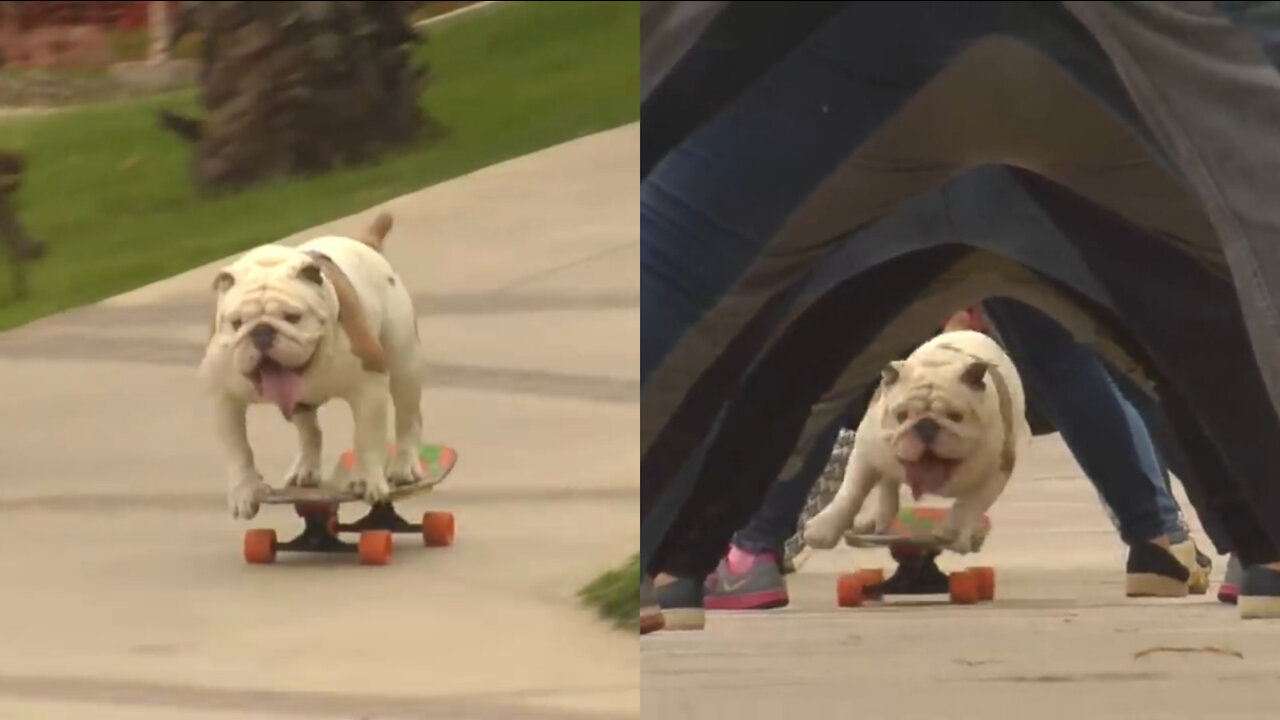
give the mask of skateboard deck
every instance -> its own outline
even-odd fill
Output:
[[[279,542],[274,529],[250,529],[244,534],[243,553],[246,562],[252,564],[269,564],[275,562],[278,552],[329,553],[356,554],[362,564],[385,565],[391,561],[394,534],[420,534],[426,547],[445,547],[453,544],[455,532],[454,516],[447,512],[425,512],[420,522],[410,522],[400,515],[394,507],[394,501],[432,490],[449,475],[457,461],[457,452],[451,447],[430,444],[421,446],[419,455],[423,477],[420,481],[393,487],[386,501],[372,505],[366,515],[354,522],[343,523],[338,520],[338,509],[341,504],[364,501],[363,495],[350,486],[355,464],[354,452],[349,451],[343,454],[330,478],[316,487],[290,487],[274,489],[261,500],[261,504],[292,505],[304,524],[302,532],[291,540]],[[358,533],[360,539],[355,543],[344,541],[339,536],[343,533]]]
[[[364,500],[362,495],[349,487],[354,474],[355,457],[354,451],[348,450],[340,457],[330,478],[318,486],[308,487],[293,486],[282,488],[275,488],[260,501],[264,504],[340,504]],[[419,454],[423,475],[422,479],[418,482],[392,486],[388,500],[393,501],[429,491],[446,479],[456,463],[458,453],[449,446],[423,444]]]
[[[907,546],[928,550],[940,550],[944,549],[932,532],[945,521],[949,508],[943,507],[909,507],[901,510],[885,534],[849,534],[845,536],[846,544],[855,547],[884,547]],[[974,545],[974,552],[979,551],[991,529],[990,517],[983,515]]]

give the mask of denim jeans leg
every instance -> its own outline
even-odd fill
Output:
[[[1170,473],[1178,478],[1206,535],[1217,550],[1223,555],[1231,552],[1232,543],[1222,524],[1222,519],[1210,504],[1201,480],[1192,473],[1189,463],[1165,419],[1164,411],[1156,400],[1138,387],[1131,379],[1119,374],[1112,374],[1121,392],[1140,415],[1157,450],[1157,454],[1165,470],[1165,481],[1172,499]],[[1182,522],[1185,529],[1185,515]]]
[[[1164,529],[1164,533],[1172,543],[1180,543],[1189,539],[1189,531],[1183,522],[1181,510],[1172,492],[1168,477],[1168,469],[1157,451],[1154,441],[1142,415],[1125,394],[1121,393],[1120,401],[1129,425],[1131,439],[1144,467],[1148,468],[1147,476],[1154,485],[1156,503]],[[1116,530],[1120,531],[1120,522],[1101,491],[1098,495],[1104,509]]]
[[[1158,450],[1156,441],[1145,421],[1145,415],[1133,404],[1130,394],[1125,393],[1120,379],[1113,372],[1112,379],[1120,394],[1120,401],[1130,428],[1130,436],[1142,459],[1143,465],[1149,469],[1147,475],[1154,486],[1157,507],[1164,527],[1164,533],[1172,543],[1182,543],[1190,538],[1189,531],[1183,520],[1182,512],[1171,490],[1168,467]],[[1120,522],[1100,491],[1099,498],[1105,511],[1115,527],[1120,530]]]
[[[1131,439],[1141,458],[1141,462],[1146,470],[1146,476],[1153,486],[1156,505],[1166,534],[1172,543],[1182,543],[1190,537],[1183,520],[1181,510],[1171,491],[1168,476],[1168,469],[1157,449],[1153,438],[1143,416],[1124,394],[1113,383],[1113,390],[1116,394],[1128,421]]]
[[[1147,541],[1165,532],[1155,489],[1161,478],[1158,463],[1153,462],[1154,452],[1144,453],[1135,443],[1133,429],[1123,401],[1098,353],[1076,342],[1069,332],[1038,310],[1015,300],[993,299],[984,304],[1025,383],[1040,400],[1045,414],[1053,423],[1085,473],[1117,517],[1121,538],[1127,545]]]
[[[790,478],[778,478],[770,488],[761,507],[746,525],[734,535],[733,544],[743,550],[754,553],[772,552],[778,559],[782,557],[784,544],[796,531],[798,521],[812,488],[823,472],[834,448],[841,429],[848,426],[850,415],[841,415],[834,419],[817,439],[796,475]]]

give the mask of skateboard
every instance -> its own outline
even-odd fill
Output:
[[[887,580],[881,568],[865,569],[838,577],[837,585],[837,602],[840,607],[859,607],[867,600],[882,600],[887,596],[947,594],[953,604],[967,605],[994,600],[995,570],[989,567],[971,567],[959,572],[943,573],[935,562],[943,548],[932,534],[933,529],[945,519],[948,509],[943,507],[914,507],[902,509],[887,532],[881,535],[850,535],[846,537],[846,544],[856,547],[888,547],[897,567]],[[991,528],[990,519],[983,515],[973,550],[979,551]]]
[[[454,515],[447,512],[425,512],[420,523],[412,523],[399,515],[394,506],[395,501],[430,491],[448,476],[457,461],[457,452],[451,447],[424,444],[419,452],[424,477],[419,482],[393,486],[387,501],[373,505],[364,517],[352,523],[341,523],[338,517],[338,506],[351,502],[363,502],[363,496],[348,487],[355,464],[355,453],[349,450],[341,456],[330,480],[316,487],[290,487],[274,489],[260,501],[264,505],[292,505],[304,524],[302,532],[290,541],[279,542],[273,529],[250,529],[244,534],[243,551],[245,562],[252,564],[269,564],[274,562],[278,552],[355,553],[361,564],[386,565],[392,560],[393,534],[420,534],[427,547],[446,547],[453,544],[455,533]],[[358,533],[358,541],[353,543],[339,538],[340,533]]]

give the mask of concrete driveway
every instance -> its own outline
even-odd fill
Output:
[[[706,719],[861,718],[868,720],[985,720],[1276,718],[1276,683],[1280,675],[1280,622],[1240,621],[1235,607],[1219,605],[1213,595],[1171,600],[1127,600],[1123,595],[1124,551],[1092,490],[1056,436],[1039,439],[992,514],[993,531],[982,554],[967,560],[944,556],[939,562],[945,571],[979,563],[997,568],[997,602],[982,607],[900,604],[844,610],[835,607],[835,577],[856,567],[892,567],[886,551],[840,549],[814,555],[791,581],[792,606],[770,612],[712,613],[703,633],[658,633],[642,638],[644,717],[666,720]],[[1222,576],[1226,558],[1215,558],[1215,579]]]
[[[284,556],[276,566],[246,566],[240,557],[241,533],[251,525],[291,534],[298,524],[289,508],[267,508],[250,524],[233,521],[224,507],[222,462],[210,433],[206,402],[194,372],[207,330],[212,265],[111,300],[0,335],[0,385],[6,431],[0,434],[0,562],[5,612],[0,615],[0,718],[506,718],[635,717],[640,712],[636,637],[611,629],[578,606],[574,593],[584,582],[633,553],[638,541],[638,126],[630,125],[490,168],[385,204],[397,219],[387,251],[419,299],[426,356],[425,422],[429,439],[458,447],[461,461],[447,484],[405,510],[450,509],[457,515],[458,541],[451,549],[426,549],[403,537],[389,567],[361,567],[350,557]],[[282,478],[296,443],[291,428],[265,408],[250,417],[261,469],[272,483]],[[351,442],[344,406],[323,408],[327,465]],[[362,228],[373,210],[294,237]]]

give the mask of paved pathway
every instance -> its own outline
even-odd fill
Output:
[[[1056,436],[1040,440],[992,514],[994,528],[983,554],[973,561],[997,567],[997,602],[988,606],[887,606],[843,611],[835,607],[835,575],[860,564],[888,566],[887,552],[842,548],[813,556],[792,582],[792,607],[772,612],[712,614],[704,633],[658,633],[642,639],[644,717],[665,720],[705,719],[858,718],[865,720],[987,720],[1272,718],[1277,715],[1277,681],[1280,677],[1280,622],[1240,621],[1234,608],[1217,604],[1212,595],[1173,600],[1127,601],[1123,596],[1124,552],[1091,489]],[[965,563],[951,556],[942,560],[944,569]],[[1215,576],[1220,577],[1226,560],[1217,557]],[[1160,651],[1161,647],[1195,649],[1190,652]]]
[[[390,567],[370,568],[330,558],[293,557],[274,567],[248,567],[240,559],[241,524],[224,511],[222,468],[196,371],[210,311],[213,264],[111,300],[0,335],[0,390],[6,417],[0,447],[0,577],[6,577],[0,634],[0,718],[499,718],[636,717],[638,653],[634,637],[608,628],[578,606],[574,594],[582,584],[633,552],[638,542],[638,127],[632,124],[507,163],[386,203],[396,220],[387,252],[419,299],[427,364],[424,409],[428,437],[460,448],[459,469],[432,497],[409,505],[452,509],[458,518],[458,543],[449,550],[426,550],[405,539]],[[275,482],[283,476],[294,448],[293,430],[265,408],[250,417],[262,471]],[[322,410],[327,464],[350,442],[349,420],[337,405]],[[252,524],[290,531],[297,523],[290,510],[266,508]],[[359,230],[373,211],[297,235]]]

